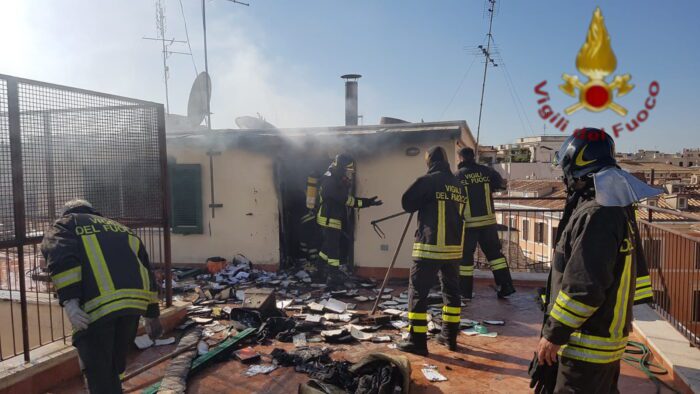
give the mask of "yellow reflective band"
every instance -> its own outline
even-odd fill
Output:
[[[409,332],[418,333],[427,333],[427,326],[418,326],[410,325],[408,326]]]
[[[583,334],[577,330],[576,332],[572,333],[569,339],[569,344],[580,346],[582,346],[593,349],[605,351],[617,351],[626,347],[628,338],[627,337],[619,338],[609,338]]]
[[[437,235],[437,246],[442,248],[445,244],[445,234],[446,230],[445,225],[446,227],[445,218],[445,200],[438,200],[438,212]]]
[[[601,351],[588,349],[569,345],[564,345],[558,352],[559,355],[565,357],[582,361],[600,364],[608,363],[618,361],[624,353],[624,348],[613,351]]]
[[[76,283],[80,282],[82,278],[82,269],[81,265],[76,267],[72,268],[55,275],[51,276],[52,281],[56,289],[59,290],[66,287]]]
[[[638,288],[651,285],[651,280],[649,276],[647,275],[647,276],[636,277],[636,287]]]
[[[629,299],[629,295],[631,283],[631,274],[632,256],[630,254],[625,257],[624,267],[619,286],[617,291],[615,307],[612,321],[609,330],[611,337],[622,337],[624,328],[625,326]]]
[[[599,307],[590,306],[585,304],[572,298],[568,295],[561,289],[557,296],[556,303],[562,307],[580,316],[587,317],[591,316]]]
[[[466,201],[466,205],[465,209],[464,214],[465,221],[469,218],[471,217],[471,213],[470,198],[467,198]]]
[[[653,297],[653,291],[651,287],[648,288],[643,290],[637,290],[635,293],[634,302],[639,301],[646,298],[650,298]]]
[[[310,221],[314,220],[314,215],[310,214],[303,217],[302,218],[302,223],[306,223]]]
[[[413,250],[420,250],[424,251],[441,253],[448,252],[461,252],[463,249],[462,245],[435,245],[420,243],[413,243]]]
[[[465,227],[468,228],[472,228],[483,227],[489,225],[496,224],[497,222],[495,216],[494,217],[488,218],[482,220],[474,221],[468,218],[465,219]]]
[[[495,220],[495,214],[491,213],[493,214],[482,215],[484,216],[473,217],[469,217],[464,220],[468,223],[471,223],[484,221],[491,220]]]
[[[140,240],[136,237],[132,235],[129,235],[129,243],[130,247],[136,258],[139,266],[140,274],[142,282],[142,288],[147,291],[150,289],[150,283],[149,272],[148,270],[140,259],[138,252],[140,248]]]
[[[140,301],[144,301],[150,303],[158,303],[157,292],[153,291],[147,291],[139,289],[119,289],[111,293],[99,296],[86,302],[84,308],[88,313],[95,309],[118,299],[136,299]]]
[[[561,323],[572,328],[577,329],[585,322],[585,318],[580,317],[576,316],[561,308],[560,308],[558,304],[555,304],[551,311],[550,316]]]
[[[460,316],[449,315],[443,314],[442,316],[442,320],[445,322],[450,323],[460,323]]]
[[[325,261],[330,265],[333,266],[339,266],[340,264],[340,260],[338,259],[332,259],[328,257],[325,253],[321,252],[320,251],[319,256],[320,258]]]
[[[491,198],[490,185],[487,181],[485,184],[484,182],[484,196],[486,203],[487,214],[492,214],[491,203]]]
[[[341,229],[342,227],[341,221],[337,219],[329,219],[319,214],[317,217],[317,222],[320,226],[337,229]]]
[[[544,294],[542,294],[540,295],[541,301],[544,304],[546,304],[546,295]]]
[[[411,320],[418,320],[427,321],[427,313],[419,313],[409,312],[408,315],[408,319]]]
[[[413,250],[412,257],[429,259],[436,260],[460,260],[462,257],[462,252],[439,253],[433,252],[428,252],[417,250]]]
[[[461,307],[454,307],[446,306],[447,305],[443,306],[442,311],[445,313],[451,314],[455,314],[459,315],[461,312]]]
[[[119,300],[101,307],[89,314],[90,324],[105,316],[112,313],[125,309],[135,309],[143,311],[146,311],[149,303],[146,301],[127,299]]]
[[[624,239],[622,244],[619,249],[619,252],[624,253],[631,251],[633,249],[634,249],[632,244],[630,240],[627,238],[625,239]]]
[[[505,257],[501,258],[500,258],[490,261],[489,262],[492,271],[494,271],[508,268],[508,266]]]
[[[346,206],[347,206],[351,207],[355,205],[355,198],[352,196],[348,196],[347,200],[346,201]]]
[[[307,179],[307,183],[314,185],[318,184],[317,183],[317,178],[313,177],[308,177]]]
[[[114,291],[114,285],[100,246],[96,236],[94,235],[84,235],[82,238],[83,244],[99,290],[100,294],[103,294]]]

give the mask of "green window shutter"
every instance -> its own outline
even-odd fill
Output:
[[[202,172],[200,164],[170,164],[171,198],[171,204],[172,232],[178,234],[203,234],[202,179],[201,181]]]

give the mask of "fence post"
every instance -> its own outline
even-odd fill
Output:
[[[655,178],[655,169],[652,168],[650,174],[650,185],[653,186],[654,186]],[[648,213],[648,222],[652,222],[653,218],[653,210],[651,209],[647,209]]]
[[[18,83],[13,77],[6,80],[7,94],[8,119],[10,151],[11,161],[12,183],[15,238],[17,245],[17,253],[19,276],[22,335],[24,360],[29,363],[30,357],[26,291],[24,261],[24,246],[26,239],[25,206],[23,174],[22,145]]]
[[[163,268],[165,272],[166,307],[172,306],[172,286],[171,251],[170,210],[170,185],[168,171],[167,148],[164,108],[161,103],[157,107],[158,137],[160,159],[161,175],[162,211],[163,235]]]

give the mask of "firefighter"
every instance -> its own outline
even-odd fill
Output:
[[[498,236],[496,220],[493,205],[492,191],[506,188],[506,183],[498,172],[486,166],[475,163],[474,152],[471,148],[464,148],[459,151],[460,161],[456,175],[460,183],[465,187],[467,196],[464,250],[460,270],[460,289],[463,297],[471,300],[473,291],[474,253],[478,243],[486,257],[495,280],[498,298],[504,298],[512,294],[516,291],[513,285],[507,261],[501,250],[501,244]]]
[[[143,244],[133,231],[117,222],[103,217],[85,200],[72,200],[65,204],[61,217],[45,233],[41,248],[60,302],[73,328],[73,341],[83,365],[90,393],[122,393],[120,375],[126,368],[126,351],[131,347],[137,332],[140,316],[145,316],[146,331],[153,340],[161,335],[162,329],[159,319],[159,309],[155,279],[151,271],[148,255]]]
[[[418,178],[403,195],[402,200],[403,209],[408,212],[418,212],[418,228],[416,232],[412,255],[414,262],[410,268],[409,290],[409,340],[399,343],[398,348],[403,351],[426,356],[428,352],[427,343],[427,304],[429,292],[439,273],[443,295],[442,328],[438,341],[453,351],[457,349],[457,335],[459,331],[461,304],[459,292],[459,263],[462,257],[463,211],[466,201],[463,189],[452,174],[445,150],[441,147],[435,147],[426,152],[427,174]]]
[[[316,212],[318,196],[317,196],[319,176],[317,172],[313,172],[307,177],[306,194],[306,207],[308,211],[300,220],[299,249],[300,247],[301,256],[309,262],[317,261],[319,254],[319,250],[321,242],[321,234],[316,219]]]
[[[633,303],[651,300],[649,277],[637,276],[646,272],[645,262],[637,258],[641,247],[634,222],[635,218],[632,205],[640,199],[660,194],[658,190],[649,186],[617,167],[613,139],[601,130],[588,128],[584,130],[588,138],[570,136],[556,155],[557,162],[561,165],[567,190],[567,201],[558,231],[554,257],[546,294],[546,314],[536,355],[532,386],[539,393],[618,393],[617,384],[620,371],[620,359],[624,353],[631,325]]]
[[[323,242],[319,255],[320,261],[320,270],[326,274],[327,283],[331,286],[338,286],[342,285],[344,278],[343,274],[340,270],[340,266],[344,264],[344,257],[341,253],[341,238],[343,234],[343,224],[346,220],[348,208],[365,208],[382,205],[382,201],[376,196],[369,198],[361,198],[351,195],[350,188],[354,180],[355,165],[354,161],[349,155],[339,154],[335,158],[320,181],[320,193],[319,208],[317,216],[317,223],[322,229]]]

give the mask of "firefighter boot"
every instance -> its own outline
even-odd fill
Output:
[[[408,340],[399,342],[397,346],[397,349],[403,352],[406,352],[422,356],[428,356],[427,338],[427,334],[423,333],[419,334],[411,332]]]
[[[327,279],[326,284],[329,290],[338,290],[344,288],[345,278],[345,274],[337,267],[331,266],[327,266],[325,270]]]
[[[473,276],[460,276],[460,291],[462,299],[471,300],[473,296]]]
[[[447,346],[450,351],[457,351],[457,338],[459,331],[459,323],[443,323],[441,332],[436,338],[437,342],[442,345]]]
[[[320,284],[325,283],[327,278],[326,273],[327,269],[327,262],[318,259],[313,262],[313,271],[308,270],[312,279],[313,283],[317,283]]]
[[[499,288],[497,294],[498,298],[506,298],[516,292],[516,290],[514,287],[512,282],[508,282],[498,287]]]
[[[516,292],[512,282],[510,272],[507,268],[504,269],[493,271],[494,278],[496,283],[496,287],[497,293],[498,298],[506,298]]]

